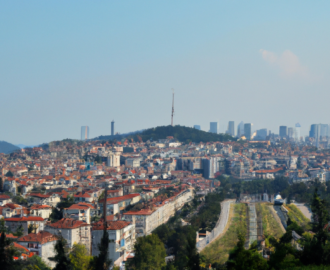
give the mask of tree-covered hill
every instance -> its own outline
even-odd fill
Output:
[[[216,134],[199,130],[189,127],[182,126],[178,125],[174,126],[168,125],[170,126],[160,126],[155,128],[147,129],[141,133],[130,136],[127,138],[132,138],[137,142],[140,136],[143,141],[152,140],[166,139],[167,136],[172,136],[179,141],[184,142],[203,142],[222,141],[220,142],[228,141],[232,141],[236,140],[231,136],[227,134]]]
[[[4,141],[0,141],[0,153],[3,153],[8,154],[13,152],[17,150],[20,150],[20,148],[10,143]]]

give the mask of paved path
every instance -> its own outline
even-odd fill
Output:
[[[312,216],[312,214],[311,209],[304,204],[294,203],[303,214],[304,216],[310,220],[311,220]]]
[[[228,222],[230,207],[231,203],[235,203],[236,200],[226,200],[221,203],[221,211],[220,216],[215,227],[210,234],[205,237],[204,239],[196,243],[196,246],[199,252],[200,252],[208,245],[217,238],[220,234],[224,232],[225,229]]]

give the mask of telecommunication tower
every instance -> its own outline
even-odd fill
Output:
[[[172,98],[172,107],[171,120],[171,124],[173,127],[173,123],[174,109],[174,89],[172,88],[173,95]]]

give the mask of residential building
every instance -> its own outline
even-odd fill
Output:
[[[2,206],[8,203],[11,203],[12,201],[10,196],[9,195],[1,194],[0,197],[0,206]]]
[[[128,194],[123,196],[117,197],[113,197],[107,198],[107,216],[109,215],[113,215],[123,210],[128,206],[132,204],[134,204],[140,201],[142,196],[138,193],[131,193],[133,194]],[[104,199],[100,199],[99,202],[100,213],[103,213],[103,209]]]
[[[45,227],[45,231],[47,231],[52,234],[57,235],[61,235],[67,242],[68,248],[72,248],[75,243],[83,244],[86,248],[90,255],[91,239],[91,225],[86,223],[82,221],[69,218],[64,218],[54,223],[47,223]]]
[[[128,211],[123,214],[124,219],[129,221],[135,224],[136,234],[137,237],[140,237],[151,234],[151,232],[159,226],[167,222],[170,217],[174,216],[176,212],[182,208],[184,204],[192,200],[194,196],[192,190],[188,189],[178,193],[172,197],[169,198],[147,209],[142,209],[138,211]]]
[[[49,260],[49,257],[54,257],[55,255],[55,249],[54,249],[56,242],[58,239],[58,237],[46,231],[41,231],[37,233],[31,233],[18,239],[17,243],[28,249],[28,250],[36,255],[40,256],[43,259],[47,265],[53,268],[57,264],[54,262]]]
[[[119,266],[122,261],[126,260],[129,253],[133,251],[135,240],[135,225],[130,222],[122,220],[115,221],[106,221],[106,230],[107,230],[110,242],[109,241],[108,257],[112,262],[112,264]],[[103,235],[104,225],[103,219],[98,222],[93,224],[92,229],[92,256],[99,256],[99,251],[98,247],[101,241]]]
[[[57,207],[56,206],[61,200],[60,196],[57,194],[46,194],[36,193],[32,193],[28,196],[30,196],[30,202],[34,204],[44,205],[48,205],[53,207]]]
[[[5,218],[5,223],[9,230],[13,232],[16,232],[18,228],[22,226],[24,235],[27,235],[30,227],[36,234],[40,231],[44,230],[45,220],[41,217],[33,216],[29,216],[25,217],[17,217]]]
[[[65,218],[69,218],[85,222],[90,225],[92,218],[98,216],[98,210],[94,205],[82,202],[80,202],[72,205],[68,208],[64,208],[63,211],[63,217]]]
[[[48,219],[50,215],[52,212],[52,207],[48,205],[41,205],[35,204],[30,207],[30,215],[33,216],[38,216],[43,218],[44,219]]]

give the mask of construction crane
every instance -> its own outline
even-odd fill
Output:
[[[171,121],[171,126],[173,126],[173,122],[174,110],[174,89],[172,88],[173,95],[172,98],[172,106]]]

